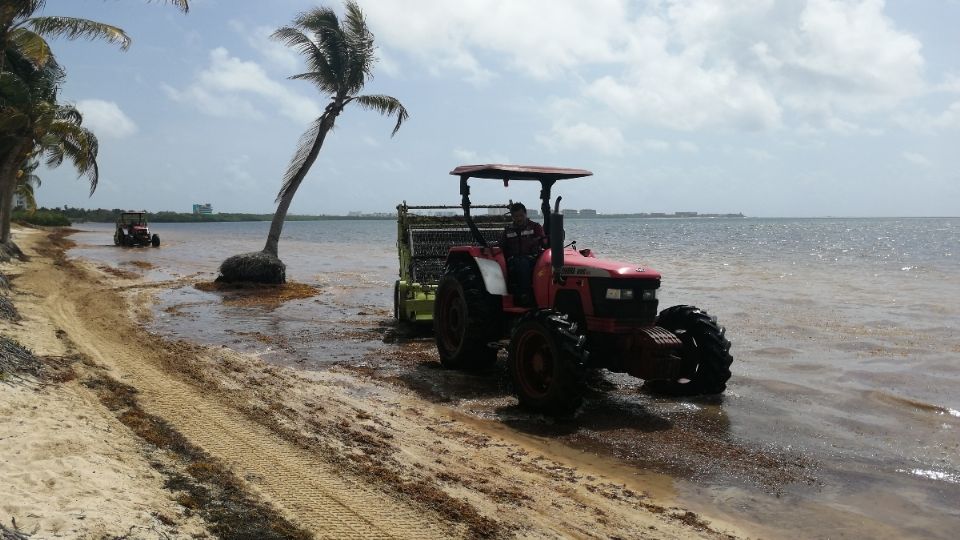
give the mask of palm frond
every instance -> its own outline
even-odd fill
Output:
[[[54,168],[62,164],[65,159],[69,159],[78,173],[78,177],[86,177],[90,184],[90,194],[92,195],[98,185],[99,173],[97,159],[99,148],[99,143],[94,133],[88,129],[83,127],[72,118],[64,120],[56,120],[52,122],[38,144],[40,152],[44,157],[47,166]]]
[[[363,95],[359,96],[355,96],[349,100],[356,103],[363,109],[375,111],[383,115],[390,116],[396,114],[397,120],[391,134],[392,137],[397,133],[404,121],[408,119],[409,113],[401,103],[395,98],[391,96],[381,95]]]
[[[2,72],[0,75],[0,106],[13,108],[14,107],[22,109],[29,107],[32,102],[32,95],[30,86],[20,77],[16,74],[11,72]]]
[[[28,19],[25,23],[37,33],[48,37],[62,37],[70,40],[83,38],[92,40],[101,39],[111,43],[119,44],[122,50],[128,49],[131,43],[131,39],[121,28],[91,20],[71,17],[49,16]]]
[[[169,3],[170,4],[177,8],[184,13],[189,12],[189,4],[188,0],[158,0],[165,4]],[[152,2],[154,0],[147,0],[148,2]]]
[[[322,72],[307,72],[290,76],[289,79],[294,80],[305,80],[313,83],[323,92],[332,96],[337,95],[340,90],[336,80],[331,81],[329,76]]]
[[[332,9],[325,7],[319,7],[306,12],[300,13],[293,21],[295,27],[305,33],[312,34],[316,44],[326,61],[332,78],[336,80],[341,94],[346,94],[345,87],[349,62],[349,45],[340,24],[338,16]]]
[[[71,122],[77,125],[82,124],[83,120],[82,114],[80,112],[73,104],[64,104],[58,106],[55,110],[55,117],[60,120]]]
[[[345,7],[345,16],[344,27],[346,40],[349,46],[349,62],[346,82],[349,93],[354,93],[360,90],[366,81],[373,77],[373,67],[376,62],[376,48],[374,44],[374,37],[367,25],[363,14],[358,4],[352,0],[347,0]]]
[[[49,45],[43,37],[36,33],[26,28],[16,28],[10,32],[9,37],[10,42],[27,58],[37,66],[44,66],[52,56],[52,52]]]
[[[45,0],[5,0],[0,7],[0,27],[10,27],[14,20],[28,17],[43,7]]]
[[[326,118],[326,115],[320,115],[310,126],[307,131],[303,133],[298,143],[297,149],[288,166],[287,170],[284,175],[282,185],[275,202],[279,202],[291,188],[298,187],[294,185],[297,177],[305,165],[312,150],[320,134],[322,125]]]
[[[34,186],[30,183],[23,181],[17,184],[14,191],[23,199],[25,208],[31,214],[36,211],[37,206],[36,203]]]
[[[289,27],[280,27],[270,37],[294,49],[306,58],[307,64],[313,75],[310,80],[314,82],[325,92],[333,95],[337,93],[338,85],[338,78],[331,68],[326,55],[307,35],[297,28]],[[306,78],[295,76],[292,79]]]
[[[13,136],[17,133],[28,130],[30,123],[29,116],[13,109],[7,108],[0,108],[0,132],[3,136],[0,140]]]

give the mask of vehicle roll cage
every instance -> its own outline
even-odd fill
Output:
[[[504,187],[508,187],[509,180],[539,181],[541,185],[540,197],[541,203],[541,211],[544,220],[543,227],[545,231],[550,231],[550,223],[551,217],[550,206],[551,190],[555,182],[562,179],[570,179],[591,176],[592,172],[585,170],[535,166],[524,166],[497,164],[488,164],[484,165],[466,165],[455,168],[450,174],[460,177],[461,206],[468,226],[477,243],[484,247],[489,245],[480,233],[470,213],[471,204],[469,199],[470,189],[468,181],[471,177],[503,180]]]

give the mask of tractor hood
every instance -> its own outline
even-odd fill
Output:
[[[632,279],[642,279],[656,281],[661,280],[661,274],[656,270],[636,264],[599,259],[591,255],[586,256],[573,248],[565,248],[564,253],[564,263],[560,273],[564,277],[594,277]],[[542,255],[548,265],[551,260],[551,254],[549,250]]]

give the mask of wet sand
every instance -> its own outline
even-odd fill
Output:
[[[673,480],[665,474],[644,473],[616,459],[592,453],[449,406],[389,380],[330,362],[330,369],[309,371],[267,363],[260,356],[158,336],[146,331],[153,314],[149,301],[156,292],[195,285],[192,277],[153,281],[100,269],[101,263],[64,259],[60,249],[34,234],[35,243],[23,241],[22,247],[33,257],[16,279],[13,298],[24,314],[24,325],[49,328],[52,339],[36,339],[30,344],[37,354],[74,358],[79,382],[51,390],[68,397],[94,391],[107,411],[115,411],[136,436],[134,448],[111,449],[126,461],[142,460],[159,449],[204,458],[185,467],[193,478],[228,475],[231,480],[217,489],[243,487],[242,501],[253,509],[271,508],[280,518],[318,537],[584,537],[729,538],[745,536],[740,528],[706,511],[694,512],[679,502]],[[151,487],[151,495],[176,508],[194,509],[210,527],[210,517],[185,482],[169,469],[154,466],[152,474],[167,475],[163,488]],[[2,511],[24,523],[24,516],[63,510],[55,492],[45,495],[14,474],[5,476],[16,488],[32,496]],[[39,419],[28,426],[40,436],[54,436]],[[126,526],[130,516],[121,512],[113,526]],[[134,272],[153,272],[151,265],[136,264]],[[65,526],[76,527],[85,518],[73,516]],[[45,535],[55,526],[40,520]],[[91,447],[91,459],[98,459],[100,450]],[[281,309],[246,306],[238,309]]]
[[[573,455],[605,470],[615,470],[618,480],[641,479],[646,486],[667,486],[661,493],[684,508],[737,526],[744,535],[767,537],[951,537],[960,517],[955,501],[960,500],[960,399],[954,390],[960,381],[957,365],[960,285],[949,259],[919,265],[900,252],[869,258],[829,236],[819,252],[777,257],[699,251],[703,245],[666,246],[646,260],[666,274],[661,306],[692,302],[719,316],[734,344],[734,377],[725,396],[713,399],[667,400],[645,395],[636,379],[602,372],[590,380],[587,403],[574,418],[557,422],[517,409],[502,363],[487,373],[465,374],[440,370],[431,337],[410,328],[396,327],[390,319],[391,251],[387,241],[323,245],[323,264],[305,254],[317,245],[294,240],[286,245],[298,267],[293,276],[321,289],[317,296],[272,306],[242,305],[232,295],[200,292],[192,284],[212,279],[209,263],[146,250],[117,251],[90,244],[76,252],[120,269],[129,258],[157,263],[141,276],[161,282],[149,327],[157,333],[240,350],[309,378],[346,374],[423,401],[477,430],[504,434],[557,456]],[[613,243],[605,247],[615,257],[630,258]],[[190,236],[185,231],[182,251],[189,253]]]

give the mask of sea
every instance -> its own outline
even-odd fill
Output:
[[[79,224],[71,254],[109,268],[141,273],[159,291],[148,328],[160,335],[253,352],[267,361],[303,370],[350,369],[406,387],[431,400],[555,445],[614,460],[643,477],[666,479],[679,504],[746,526],[760,537],[802,538],[879,537],[956,538],[960,511],[960,218],[869,218],[769,219],[749,218],[567,219],[567,238],[602,257],[654,268],[663,273],[660,307],[691,303],[718,317],[732,343],[733,376],[722,398],[667,399],[644,394],[640,380],[603,371],[592,375],[583,409],[572,419],[552,420],[518,409],[501,362],[491,373],[467,374],[439,370],[430,331],[400,328],[392,320],[392,291],[398,272],[395,220],[289,222],[285,226],[279,247],[289,280],[318,286],[319,295],[273,307],[232,302],[222,294],[200,291],[193,284],[212,280],[221,261],[230,255],[261,249],[269,223],[152,224],[161,239],[161,248],[120,248],[112,245],[112,224]]]

